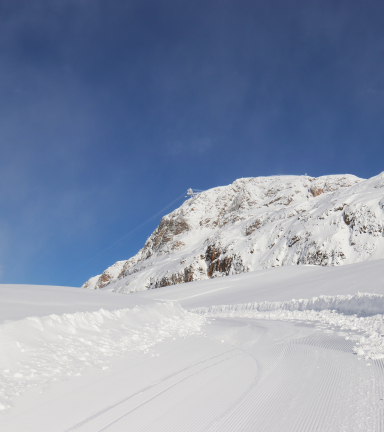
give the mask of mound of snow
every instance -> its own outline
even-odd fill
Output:
[[[384,314],[384,295],[365,293],[359,293],[355,295],[345,295],[327,296],[323,295],[309,299],[305,299],[277,302],[268,302],[268,301],[243,304],[225,305],[214,306],[197,308],[192,310],[192,312],[199,313],[211,313],[237,311],[245,311],[249,310],[256,311],[273,311],[277,310],[298,311],[311,310],[316,311],[331,310],[350,315],[354,314],[363,316],[370,316],[378,314]]]
[[[96,312],[78,312],[70,314],[30,317],[17,321],[9,321],[0,325],[0,410],[8,408],[12,404],[12,399],[33,385],[45,386],[54,381],[67,377],[79,375],[84,368],[92,366],[104,369],[108,367],[108,360],[113,356],[120,355],[128,351],[148,352],[152,347],[168,338],[179,336],[183,337],[198,333],[205,319],[201,316],[187,312],[177,304],[169,303],[159,303],[151,305],[110,311],[102,309]]]

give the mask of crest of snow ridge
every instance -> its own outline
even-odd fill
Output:
[[[117,262],[99,275],[92,278],[84,284],[83,288],[96,289],[108,286],[117,292],[130,292],[238,273],[276,266],[306,264],[327,266],[347,264],[384,257],[384,173],[367,180],[350,175],[336,175],[313,178],[306,176],[276,176],[239,179],[229,186],[214,188],[199,194],[184,202],[180,208],[165,216],[139,252],[129,260]]]

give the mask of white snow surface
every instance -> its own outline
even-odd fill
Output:
[[[108,287],[118,292],[132,292],[253,271],[263,268],[298,265],[338,266],[384,258],[384,172],[367,180],[350,175],[334,175],[315,178],[306,176],[277,176],[240,179],[228,186],[214,188],[199,194],[185,201],[182,206],[163,218],[160,224],[137,255],[126,261],[119,261],[98,276],[90,279],[82,287],[90,289]]]
[[[348,340],[357,341],[352,351],[368,359],[384,359],[384,323],[383,319],[384,307],[384,296],[366,293],[359,293],[353,296],[323,296],[306,299],[294,300],[287,302],[268,302],[231,305],[222,305],[196,309],[192,312],[200,313],[206,317],[248,318],[313,322],[323,324],[340,330],[336,333]]]
[[[113,310],[133,307],[137,304],[136,300],[126,296],[117,296],[112,293],[100,290],[95,295],[88,291],[70,287],[31,285],[5,284],[0,284],[0,324],[6,320],[18,320],[32,316],[44,316],[54,314],[61,315],[65,313],[84,312],[98,311],[101,308],[108,310]],[[143,299],[140,304],[145,304],[150,302]]]
[[[204,280],[124,295],[107,291],[70,288],[14,285],[0,285],[0,430],[37,432],[74,431],[262,431],[384,431],[384,259],[336,267],[292,266],[263,269],[216,279]]]
[[[79,312],[71,314],[51,315],[44,317],[29,317],[19,321],[7,322],[0,327],[0,345],[3,351],[0,360],[0,410],[8,407],[11,400],[36,382],[43,386],[59,378],[79,375],[84,368],[89,367],[107,368],[106,363],[111,356],[119,355],[127,351],[142,351],[147,353],[151,347],[167,338],[178,336],[190,335],[199,331],[204,319],[198,319],[177,305],[163,303],[113,311],[101,309],[97,312]],[[17,362],[17,371],[15,371],[15,362]]]

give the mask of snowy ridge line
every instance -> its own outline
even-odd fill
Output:
[[[384,172],[366,181],[351,175],[334,175],[315,178],[306,176],[281,176],[246,178],[239,179],[230,185],[207,190],[185,201],[180,207],[164,217],[138,253],[129,259],[116,262],[100,275],[93,277],[83,284],[83,288],[96,289],[107,287],[116,292],[129,293],[195,281],[255,271],[267,268],[296,265],[337,266],[380,259],[384,258]]]
[[[89,366],[101,369],[108,369],[109,358],[131,351],[150,353],[152,347],[168,338],[183,337],[199,333],[205,317],[185,311],[178,303],[163,303],[110,311],[102,309],[96,312],[78,312],[70,314],[29,317],[22,320],[6,322],[0,326],[0,412],[10,407],[14,398],[33,385],[37,385],[42,389],[54,381],[63,380],[67,377],[81,375],[82,370]]]
[[[293,311],[303,311],[307,310],[318,311],[330,310],[349,315],[357,315],[370,316],[380,314],[384,314],[384,295],[373,294],[369,293],[358,293],[355,295],[345,295],[327,296],[323,295],[318,297],[314,297],[310,299],[303,299],[278,302],[267,302],[269,301],[251,303],[228,305],[216,305],[208,307],[201,307],[190,310],[191,312],[201,314],[206,314],[236,311],[256,311],[263,312],[280,310]]]
[[[192,312],[209,317],[267,319],[274,320],[314,322],[318,328],[324,329],[328,332],[333,332],[347,340],[351,340],[355,342],[353,349],[354,353],[366,359],[384,359],[384,323],[383,319],[384,305],[384,296],[367,293],[359,293],[355,295],[322,296],[309,299],[294,300],[282,302],[268,302],[231,305],[224,305],[196,308]]]

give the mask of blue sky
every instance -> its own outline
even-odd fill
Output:
[[[308,174],[313,176],[348,173],[367,178],[384,171],[384,3],[380,1],[240,0],[169,1],[165,0],[100,1],[96,0],[0,0],[0,283],[63,284],[78,286],[116,261],[130,258],[139,250],[160,220],[159,216],[115,246],[100,254],[106,248],[147,220],[190,187],[204,189],[228,184],[241,177],[281,174]],[[168,209],[176,208],[182,203],[181,199]]]

